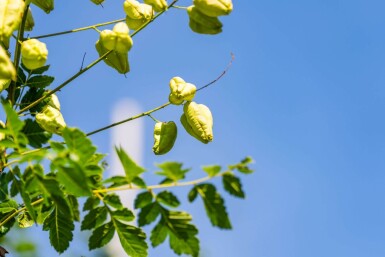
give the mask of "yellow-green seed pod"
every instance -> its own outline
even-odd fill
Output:
[[[24,41],[21,46],[21,50],[22,62],[28,69],[33,70],[41,67],[45,65],[47,59],[48,53],[45,43],[38,41],[40,40],[34,39],[30,39],[25,41]]]
[[[56,94],[54,94],[50,95],[47,99],[49,101],[45,103],[47,104],[45,105],[50,106],[60,111],[61,107],[60,102]],[[48,90],[43,93],[43,96],[47,95],[50,91]]]
[[[213,133],[212,129],[213,125],[213,120],[212,115],[208,107],[202,104],[198,104],[194,102],[188,102],[183,106],[184,113],[181,117],[181,122],[184,127],[188,133],[196,138],[202,142],[205,143],[211,142],[213,139]]]
[[[6,51],[1,47],[0,48],[0,78],[4,84],[2,85],[6,85],[7,83],[6,81],[12,80],[16,81],[16,71]],[[4,88],[5,89],[7,86]]]
[[[168,4],[167,6],[167,1],[165,0],[144,0],[144,4],[145,3],[152,6],[155,11],[158,12],[164,11],[167,10]]]
[[[172,121],[168,122],[158,122],[155,124],[154,131],[154,139],[153,152],[157,155],[161,155],[165,154],[171,150],[175,142],[177,135],[177,128],[176,124]]]
[[[99,5],[103,3],[105,1],[103,0],[91,0],[94,4]]]
[[[113,68],[122,74],[126,74],[130,69],[128,59],[128,53],[121,53],[114,51],[111,52],[104,60],[105,63],[109,66]],[[104,47],[102,43],[98,40],[95,45],[95,47],[99,55],[100,56],[101,56],[108,52],[109,50]]]
[[[49,13],[54,9],[54,0],[32,0],[30,1],[41,9],[48,14]]]
[[[187,8],[187,11],[190,19],[189,21],[189,25],[192,30],[197,33],[204,34],[209,34],[213,35],[222,32],[222,24],[217,17],[211,17],[206,15],[198,10],[195,6],[191,6]]]
[[[227,15],[231,13],[233,9],[233,5],[231,0],[194,0],[193,3],[201,12],[208,16],[213,17],[217,17],[223,15]]]
[[[132,0],[126,0],[124,3],[124,10],[127,16],[126,17],[126,22],[129,28],[135,30],[139,29],[141,26],[147,22],[152,19],[154,13],[153,10],[152,6],[151,6],[147,4],[139,3],[138,1]]]
[[[9,79],[0,79],[0,92],[1,92],[9,87],[9,86],[11,82],[11,80]]]
[[[4,140],[6,136],[4,133],[0,133],[0,141]],[[0,128],[5,128],[5,126],[4,122],[0,120]]]
[[[178,105],[182,103],[184,101],[192,101],[195,95],[196,91],[196,86],[190,83],[186,83],[182,78],[178,77],[175,77],[170,80],[169,86],[170,84],[170,90],[169,101],[173,104]]]
[[[32,14],[31,8],[28,8],[27,16],[26,20],[25,27],[24,26],[25,31],[32,31],[35,24],[34,21]]]
[[[118,52],[121,53],[127,53],[131,48],[133,44],[133,42],[129,34],[129,29],[126,23],[122,22],[118,22],[114,27],[112,31],[110,30],[103,30],[100,34],[100,40],[105,48],[109,50],[113,50]]]
[[[0,0],[0,41],[5,42],[9,41],[9,39],[14,31],[17,30],[21,22],[24,10],[25,4],[23,0]]]
[[[35,115],[36,121],[39,125],[39,126],[48,132],[54,133],[60,135],[62,131],[66,126],[66,124],[62,115],[60,111],[50,106],[46,106],[43,110],[43,111]]]

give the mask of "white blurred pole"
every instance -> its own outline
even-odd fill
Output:
[[[120,175],[125,176],[124,171],[117,155],[115,152],[115,146],[123,148],[133,160],[140,165],[142,163],[143,153],[143,141],[144,123],[142,119],[138,119],[115,127],[111,130],[111,150],[110,162],[111,166],[109,170],[109,175],[112,176]],[[116,103],[113,109],[112,116],[112,122],[117,122],[138,114],[143,112],[137,102],[131,99],[124,99]],[[110,255],[116,257],[128,257],[121,246],[118,236],[115,233],[115,236],[107,246],[107,250]],[[128,207],[129,209],[133,209],[133,202],[137,192],[135,191],[124,191],[118,193],[124,206]]]

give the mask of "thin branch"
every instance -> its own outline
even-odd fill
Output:
[[[26,210],[26,207],[24,207],[22,208],[15,211],[15,212],[8,216],[3,219],[0,223],[0,227],[1,227],[5,224],[11,219],[21,212]],[[44,198],[40,198],[42,199],[39,199],[31,203],[32,206],[36,205],[44,201]]]
[[[92,25],[75,29],[59,32],[43,35],[32,37],[31,38],[37,39],[41,38],[45,38],[50,37],[61,35],[72,33],[74,33],[87,30],[94,29],[97,27],[100,27],[116,23],[120,22],[125,21],[125,17],[121,19],[115,20],[97,24]]]

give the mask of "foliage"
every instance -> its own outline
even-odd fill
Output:
[[[155,174],[162,178],[157,185],[148,185],[141,175],[147,170],[140,166],[120,147],[114,147],[125,172],[124,176],[116,176],[103,179],[103,174],[106,168],[103,154],[99,153],[88,136],[132,120],[146,116],[152,117],[157,124],[154,154],[165,154],[170,151],[175,141],[177,130],[174,122],[166,123],[157,120],[149,115],[171,104],[184,105],[181,121],[189,134],[205,144],[213,141],[212,116],[208,107],[192,102],[197,91],[206,87],[220,79],[226,71],[211,83],[198,89],[177,76],[170,81],[171,92],[168,103],[141,114],[86,134],[79,129],[67,127],[60,111],[60,103],[55,93],[101,61],[121,73],[129,72],[128,53],[132,46],[132,38],[163,13],[173,7],[184,10],[189,17],[192,31],[203,34],[216,34],[223,30],[217,16],[230,14],[232,7],[231,1],[197,1],[193,12],[187,8],[174,6],[177,0],[167,5],[166,1],[146,1],[153,6],[130,0],[124,1],[124,10],[127,15],[127,24],[119,20],[85,27],[71,31],[55,33],[37,37],[41,38],[86,30],[116,23],[113,30],[103,30],[96,45],[99,58],[53,89],[48,89],[56,78],[49,74],[50,66],[45,64],[48,54],[45,44],[34,38],[28,39],[24,37],[24,30],[32,26],[28,1],[0,1],[0,9],[8,22],[0,23],[0,62],[5,63],[0,70],[0,82],[4,95],[1,100],[7,123],[0,123],[0,238],[4,238],[10,230],[17,228],[25,229],[37,223],[48,233],[50,245],[60,254],[68,249],[73,238],[76,223],[80,223],[80,230],[90,230],[88,246],[90,250],[103,247],[117,234],[125,252],[131,257],[144,257],[148,255],[148,242],[153,248],[168,241],[171,249],[178,255],[185,254],[195,257],[199,255],[198,228],[194,225],[192,216],[180,208],[181,200],[171,191],[173,187],[180,186],[190,187],[187,197],[189,202],[201,199],[208,218],[212,225],[221,229],[232,229],[224,197],[211,180],[220,177],[224,191],[234,197],[245,198],[240,176],[254,172],[249,166],[253,160],[249,157],[224,169],[218,165],[202,166],[205,177],[186,181],[191,169],[185,168],[183,163],[170,161],[157,164]],[[139,189],[134,205],[138,215],[123,205],[116,191]],[[54,8],[53,0],[46,1],[32,0],[33,8],[39,7],[48,13]],[[11,34],[16,31],[13,66],[3,49],[9,50]],[[30,244],[22,242],[14,248],[35,250]],[[78,204],[81,198],[87,198],[82,207]],[[150,233],[146,234],[144,227],[150,225]],[[60,141],[51,140],[54,133]],[[165,129],[167,124],[173,124],[172,129]],[[136,30],[129,35],[129,28]],[[96,4],[104,2],[91,0]]]

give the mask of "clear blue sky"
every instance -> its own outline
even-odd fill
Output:
[[[204,145],[190,137],[181,129],[174,149],[167,156],[157,157],[151,153],[153,122],[146,119],[145,166],[154,172],[153,163],[168,160],[182,161],[195,169],[193,177],[203,176],[198,167],[203,164],[219,163],[224,165],[236,162],[248,154],[257,161],[254,166],[257,172],[243,180],[247,198],[243,201],[226,197],[234,230],[223,231],[210,227],[201,204],[182,206],[193,213],[195,222],[200,229],[201,246],[205,257],[322,257],[326,256],[373,257],[385,257],[385,157],[385,33],[385,2],[372,0],[258,1],[234,1],[234,11],[230,16],[221,18],[224,24],[223,33],[214,37],[195,34],[189,30],[187,16],[184,11],[172,9],[134,38],[134,46],[130,53],[131,72],[125,78],[101,63],[58,94],[67,123],[89,132],[108,123],[113,104],[122,97],[135,98],[146,111],[167,101],[169,79],[175,75],[199,86],[209,82],[219,74],[227,64],[233,51],[236,58],[230,71],[222,80],[197,95],[196,101],[210,106],[214,116],[214,142]],[[90,1],[68,0],[56,2],[56,9],[48,16],[35,8],[36,31],[30,35],[42,34],[75,28],[124,17],[122,1],[106,0],[103,8],[93,5]],[[99,35],[93,30],[44,40],[49,48],[53,74],[60,70],[56,80],[56,85],[65,80],[80,68],[83,55],[87,51],[85,64],[98,57],[93,46]],[[181,107],[171,107],[156,113],[156,118],[164,120],[179,120]],[[104,132],[92,137],[102,152],[109,152],[109,132]],[[172,256],[165,246],[150,251],[150,256]],[[185,199],[188,190],[178,190],[179,195]],[[179,5],[189,5],[191,1],[180,0]]]

